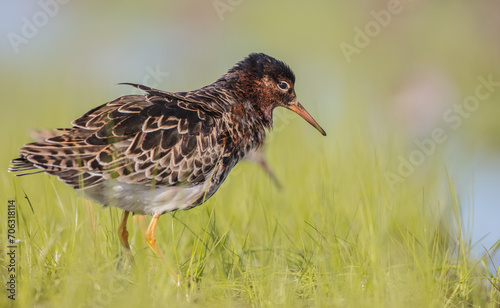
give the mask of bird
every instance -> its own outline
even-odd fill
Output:
[[[250,163],[258,165],[269,177],[276,187],[281,190],[283,188],[280,182],[267,160],[263,146],[259,148],[253,150],[246,154],[246,156],[242,159]],[[43,142],[47,139],[63,134],[62,130],[52,129],[33,129],[29,131],[29,132],[32,139],[38,142]]]
[[[134,83],[121,83],[142,90],[143,94],[125,95],[92,109],[71,122],[71,128],[59,128],[56,133],[50,134],[20,148],[18,158],[12,160],[9,172],[16,172],[18,176],[40,173],[53,175],[88,198],[106,207],[116,207],[124,211],[117,231],[121,244],[127,252],[131,252],[128,236],[127,221],[130,213],[153,216],[144,235],[148,245],[159,255],[163,255],[156,244],[155,231],[160,215],[179,210],[187,210],[202,204],[214,195],[235,165],[247,156],[261,150],[267,131],[273,128],[273,109],[283,107],[296,113],[326,137],[326,132],[298,101],[295,91],[295,75],[288,65],[264,53],[251,53],[232,67],[221,77],[211,84],[195,90],[183,92],[169,92]]]

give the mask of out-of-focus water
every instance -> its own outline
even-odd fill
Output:
[[[480,153],[472,160],[470,165],[462,165],[457,167],[453,173],[457,185],[456,189],[461,201],[464,224],[470,224],[470,236],[472,240],[474,255],[479,256],[486,254],[486,250],[494,249],[490,253],[497,268],[500,264],[500,251],[495,251],[494,247],[499,246],[500,234],[500,157],[491,153]],[[463,233],[468,233],[466,228]],[[492,269],[493,264],[489,264]]]

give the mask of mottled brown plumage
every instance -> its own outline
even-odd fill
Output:
[[[294,89],[295,76],[286,64],[264,54],[251,54],[214,83],[194,91],[171,93],[136,84],[128,84],[145,91],[146,95],[127,95],[95,108],[73,121],[71,128],[62,130],[57,134],[36,142],[27,144],[20,149],[20,158],[13,160],[10,171],[25,174],[44,172],[56,176],[67,184],[103,205],[118,207],[125,210],[124,223],[130,212],[153,215],[154,219],[149,229],[150,244],[154,248],[154,228],[160,214],[180,209],[189,209],[202,203],[213,195],[238,161],[261,146],[265,138],[265,129],[272,128],[272,112],[275,107],[281,106],[296,112],[325,135],[322,129],[297,101]],[[125,247],[126,228],[121,223],[120,230],[121,240]]]

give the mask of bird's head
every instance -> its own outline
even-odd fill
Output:
[[[252,104],[252,108],[261,113],[269,123],[272,123],[272,111],[277,107],[284,107],[298,114],[314,127],[321,133],[326,136],[326,133],[314,119],[298,101],[294,88],[295,76],[290,67],[281,61],[262,53],[252,53],[243,60],[239,62],[229,71],[227,75],[233,76],[236,81],[235,89],[244,103]]]

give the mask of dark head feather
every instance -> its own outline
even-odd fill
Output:
[[[228,71],[229,74],[234,73],[242,72],[249,73],[260,79],[267,75],[273,78],[277,78],[282,77],[286,78],[293,83],[295,82],[295,76],[293,72],[288,65],[283,62],[263,53],[252,53],[245,58]]]

